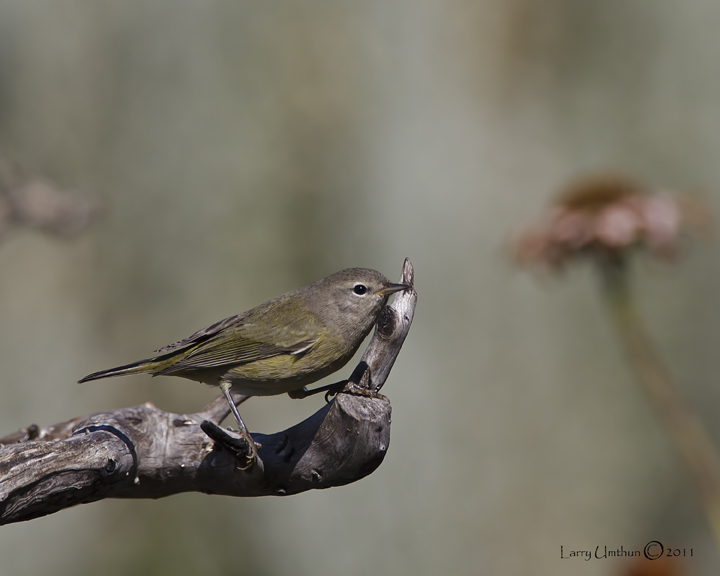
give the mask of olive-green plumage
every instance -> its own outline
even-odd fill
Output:
[[[406,287],[401,284],[392,284],[380,273],[370,269],[350,268],[336,273],[310,285],[285,294],[238,315],[227,318],[157,351],[157,355],[145,360],[88,375],[81,382],[122,375],[148,373],[154,375],[172,375],[220,386],[228,397],[228,390],[246,395],[274,395],[297,390],[338,370],[348,362],[370,330],[390,294]],[[233,410],[242,432],[245,426]]]

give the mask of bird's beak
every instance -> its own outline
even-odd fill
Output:
[[[399,291],[412,288],[411,286],[403,284],[386,283],[383,287],[375,292],[375,294],[386,296]]]

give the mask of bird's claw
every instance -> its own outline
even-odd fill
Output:
[[[241,470],[247,470],[253,466],[259,458],[258,451],[262,444],[254,441],[250,435],[242,432],[237,432],[230,429],[225,429],[209,421],[205,421],[200,425],[204,432],[232,457],[236,463],[236,467]]]

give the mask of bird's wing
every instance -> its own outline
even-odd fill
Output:
[[[155,351],[157,353],[162,355],[179,350],[193,344],[201,342],[219,333],[242,320],[244,314],[239,314],[224,319],[198,331],[187,337],[172,344],[166,346]]]
[[[306,352],[325,337],[326,329],[315,316],[305,314],[302,328],[293,325],[279,326],[260,321],[254,322],[252,317],[236,318],[234,322],[216,328],[210,327],[212,333],[200,331],[187,339],[178,347],[197,345],[187,354],[176,362],[157,373],[165,375],[187,370],[244,364],[284,354],[297,355]],[[217,324],[224,324],[229,319]]]

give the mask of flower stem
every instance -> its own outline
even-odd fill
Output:
[[[709,437],[696,414],[686,405],[671,375],[644,329],[629,283],[627,261],[623,258],[601,258],[600,267],[603,283],[603,293],[624,351],[631,366],[657,412],[661,422],[685,462],[700,497],[706,515],[720,550],[720,459]]]

